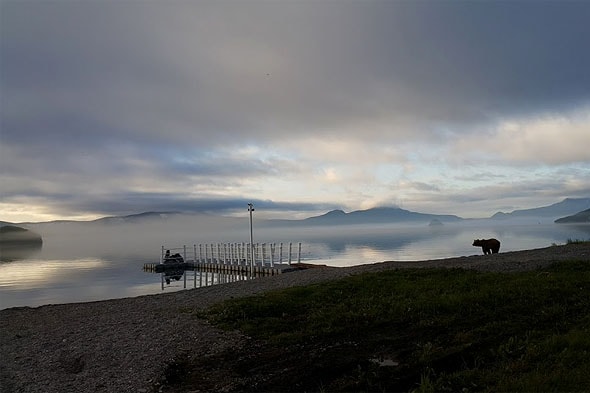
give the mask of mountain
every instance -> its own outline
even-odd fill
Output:
[[[342,210],[332,210],[322,215],[310,217],[305,219],[271,219],[263,221],[265,226],[318,225],[336,225],[382,223],[401,223],[408,222],[428,224],[432,222],[437,223],[459,222],[465,219],[455,215],[440,215],[414,212],[396,207],[378,207],[370,209],[354,211],[347,213]],[[184,213],[176,211],[166,211],[164,212],[147,212],[122,216],[105,217],[91,221],[76,221],[62,220],[32,223],[21,223],[16,225],[34,225],[33,229],[36,229],[57,224],[96,224],[101,225],[157,223],[167,221],[174,222],[169,218],[175,218],[179,220],[210,219],[220,222],[228,222],[237,218],[233,217],[213,216],[206,213]],[[542,217],[555,219],[576,214],[590,208],[590,198],[567,198],[562,201],[549,206],[514,211],[509,213],[499,212],[493,215],[491,219],[531,218]],[[0,227],[13,224],[8,222],[0,221]]]
[[[565,217],[555,220],[555,223],[590,223],[590,208],[570,216]]]
[[[535,217],[561,217],[574,214],[583,210],[590,208],[590,198],[567,198],[562,201],[548,206],[521,210],[516,210],[510,213],[499,212],[490,217],[493,219],[501,219]]]
[[[420,213],[410,211],[395,207],[380,207],[364,210],[360,210],[346,213],[341,210],[334,210],[322,215],[312,217],[302,220],[305,224],[324,225],[364,224],[371,223],[388,223],[411,222],[423,222],[428,223],[435,219],[444,222],[454,222],[463,220],[459,217],[454,215],[440,215]]]

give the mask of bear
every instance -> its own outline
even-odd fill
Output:
[[[482,248],[484,255],[495,253],[499,253],[500,246],[501,242],[494,238],[490,239],[477,239],[473,241],[473,246],[482,247]]]

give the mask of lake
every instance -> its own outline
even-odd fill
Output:
[[[84,227],[60,226],[34,228],[42,234],[44,242],[41,248],[25,250],[12,256],[4,249],[0,266],[0,309],[12,307],[101,300],[181,290],[184,280],[173,280],[163,288],[160,274],[143,272],[144,263],[159,263],[162,246],[169,248],[221,242],[245,242],[250,238],[247,229],[240,231],[229,231],[222,228],[214,231],[202,229],[189,232],[152,231],[139,226],[128,228],[91,229]],[[550,223],[516,223],[486,220],[476,220],[433,227],[423,225],[360,225],[337,227],[307,227],[263,228],[255,230],[255,242],[275,243],[284,245],[284,262],[289,242],[293,242],[293,260],[297,258],[297,244],[301,242],[301,262],[334,266],[348,266],[394,260],[413,261],[480,254],[482,249],[470,246],[474,238],[496,238],[502,241],[501,252],[547,247],[553,244],[564,244],[569,240],[590,240],[590,225],[561,225]],[[193,285],[191,272],[189,278],[189,288]]]

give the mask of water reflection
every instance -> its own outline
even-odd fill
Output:
[[[172,279],[173,280],[178,281],[183,277],[185,269],[170,269],[163,272],[165,282],[169,285]]]
[[[160,263],[162,245],[179,246],[202,242],[199,234],[193,234],[194,238],[188,241],[184,238],[165,239],[143,238],[140,232],[131,234],[137,237],[129,240],[125,234],[112,229],[108,239],[72,232],[43,234],[44,246],[26,248],[15,255],[1,251],[0,276],[0,308],[97,300],[158,293],[165,287],[166,292],[188,288],[247,279],[249,277],[207,272],[173,271],[166,275],[144,273],[141,268],[145,263]],[[302,242],[302,262],[335,266],[347,266],[379,262],[390,260],[409,261],[481,254],[481,249],[471,246],[474,238],[496,238],[502,241],[501,252],[546,247],[555,244],[563,244],[569,239],[590,240],[590,225],[507,225],[502,223],[487,222],[436,227],[420,226],[352,226],[340,228],[309,228],[260,230],[258,237],[268,242]],[[218,241],[242,241],[240,239],[219,235]]]
[[[501,252],[547,247],[556,244],[565,244],[568,239],[590,240],[590,225],[540,225],[536,224],[526,225],[501,225],[495,222],[485,226],[480,223],[458,225],[448,225],[436,227],[395,227],[367,228],[363,226],[343,228],[333,228],[332,232],[326,231],[304,240],[304,250],[302,256],[303,262],[325,264],[332,266],[347,266],[393,260],[402,261],[413,261],[475,255],[481,254],[481,249],[471,246],[474,238],[496,238],[502,241]]]
[[[37,254],[42,250],[42,243],[10,243],[0,242],[0,262],[11,262],[31,258]]]
[[[188,265],[182,267],[166,268],[161,265],[152,266],[144,266],[144,272],[157,274],[160,278],[161,282],[161,289],[164,290],[169,288],[174,289],[181,289],[202,287],[252,279],[251,274],[248,274],[246,269],[238,269],[239,266],[235,265],[233,270],[231,265],[220,265],[219,268],[213,265],[201,268]],[[257,271],[254,276],[259,277],[275,273]]]
[[[179,270],[173,272],[165,271],[159,274],[162,280],[161,285],[162,290],[176,289],[197,288],[220,284],[224,284],[232,282],[250,280],[250,276],[246,274],[235,272],[213,271],[194,269],[192,267]],[[261,276],[259,273],[257,277]]]
[[[0,265],[0,290],[17,290],[27,288],[41,288],[56,283],[60,283],[65,284],[74,280],[87,270],[98,269],[104,266],[104,261],[99,259],[88,258],[79,260],[29,260]]]

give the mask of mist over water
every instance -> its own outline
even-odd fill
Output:
[[[162,292],[159,274],[147,273],[142,270],[143,263],[159,263],[162,248],[192,247],[199,244],[240,243],[249,242],[249,222],[247,218],[222,218],[203,215],[192,215],[152,219],[144,219],[137,222],[77,223],[45,223],[26,226],[42,235],[43,247],[25,251],[20,258],[5,258],[4,254],[0,263],[0,309],[11,307],[100,300],[158,293]],[[495,237],[503,243],[500,252],[546,247],[555,244],[564,244],[569,239],[590,239],[590,225],[557,225],[546,219],[542,221],[530,219],[525,221],[511,221],[475,220],[430,227],[426,224],[387,224],[332,226],[304,226],[299,223],[284,222],[279,226],[275,223],[254,220],[254,243],[275,243],[284,245],[283,262],[287,261],[288,243],[293,242],[293,258],[296,262],[297,244],[302,243],[301,262],[337,266],[348,266],[394,260],[403,261],[415,261],[481,254],[481,249],[471,246],[473,239]],[[163,291],[183,289],[179,282],[172,281]]]

